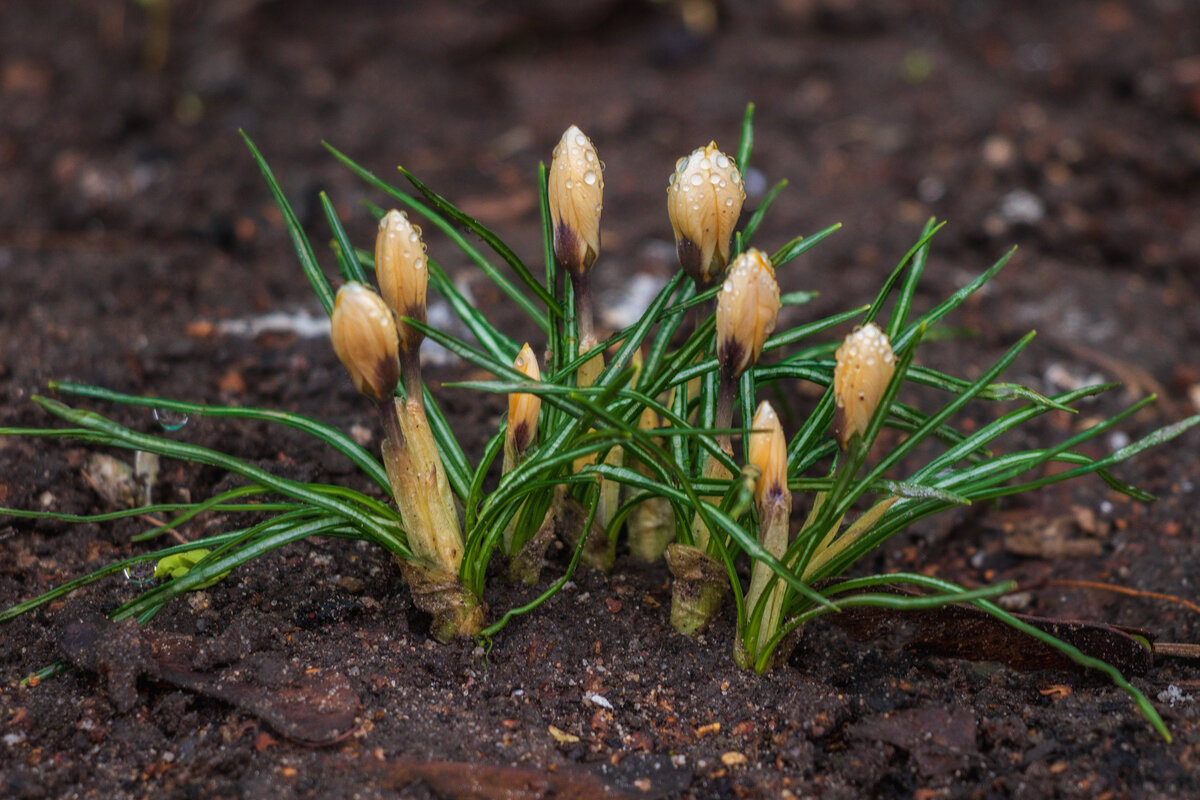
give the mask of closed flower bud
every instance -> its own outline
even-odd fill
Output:
[[[757,482],[755,492],[757,502],[761,505],[764,501],[772,497],[782,496],[787,486],[787,444],[780,421],[769,402],[763,401],[758,408],[753,419],[747,449],[747,459],[750,464],[758,468],[761,474]]]
[[[868,323],[848,335],[835,354],[836,360],[833,383],[836,406],[832,430],[844,449],[854,435],[863,435],[895,370],[894,356],[888,337],[873,323]]]
[[[548,177],[548,200],[554,234],[554,250],[559,263],[573,275],[579,275],[587,271],[597,258],[600,247],[600,222],[603,188],[603,166],[591,141],[573,124],[565,132],[554,150]]]
[[[372,290],[360,283],[350,281],[338,291],[331,317],[331,337],[334,350],[346,368],[356,387],[362,394],[377,400],[382,400],[393,395],[400,376],[397,329],[391,312],[381,298]]]
[[[742,178],[733,160],[717,149],[714,141],[678,161],[668,185],[668,214],[676,238],[678,258],[681,266],[700,289],[711,285],[725,269],[729,259],[731,239],[745,198]]]
[[[717,297],[716,323],[717,335],[717,357],[722,372],[730,378],[738,377],[759,358],[766,340],[773,330],[781,304],[779,288],[768,255],[756,249],[750,249],[739,256],[733,263]]]
[[[424,322],[426,318],[426,300],[428,277],[427,257],[419,228],[411,223],[405,214],[392,209],[380,219],[375,254],[376,271],[382,297],[395,314]],[[414,328],[402,322],[398,325],[401,344],[405,352],[414,352],[424,337]]]
[[[509,394],[509,403],[507,436],[517,453],[523,452],[536,438],[541,400],[536,394],[515,392]],[[514,368],[525,375],[529,380],[540,381],[540,372],[536,357],[528,343],[525,343],[514,362]]]

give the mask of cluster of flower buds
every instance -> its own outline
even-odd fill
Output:
[[[835,353],[836,363],[833,380],[834,393],[836,405],[833,423],[833,431],[843,449],[847,447],[852,438],[864,434],[895,370],[895,359],[888,337],[875,323],[868,323],[848,335]]]
[[[713,284],[724,271],[729,261],[732,236],[745,199],[742,178],[733,160],[720,151],[714,141],[679,160],[669,180],[668,193],[668,213],[676,240],[678,258],[682,268],[701,290]]]
[[[736,379],[759,358],[766,340],[774,329],[778,313],[781,307],[780,292],[769,257],[762,251],[751,248],[739,256],[733,263],[717,297],[716,321],[718,362],[723,374]]]
[[[398,325],[395,316],[425,321],[428,277],[427,257],[419,228],[411,224],[404,213],[392,209],[380,219],[375,251],[376,272],[380,288],[379,293],[360,283],[350,281],[339,290],[331,317],[331,336],[334,348],[360,392],[378,401],[393,395],[401,374],[401,357],[406,371],[419,371],[418,351],[424,335],[402,320]],[[403,376],[415,387],[420,385],[420,375]]]
[[[555,254],[559,262],[573,278],[581,277],[594,263],[600,251],[600,221],[603,191],[603,165],[591,140],[576,126],[572,125],[565,132],[553,151],[553,156],[548,176],[548,200],[552,223]]]

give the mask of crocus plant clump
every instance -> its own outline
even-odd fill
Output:
[[[680,267],[634,324],[613,333],[596,328],[592,282],[601,257],[603,166],[593,142],[575,125],[568,128],[539,172],[544,268],[540,277],[497,236],[401,167],[411,191],[390,184],[330,147],[333,156],[397,209],[365,204],[379,222],[373,252],[354,247],[327,197],[321,194],[342,282],[336,292],[264,159],[246,139],[280,208],[306,276],[330,318],[332,345],[355,387],[378,410],[384,435],[378,459],[335,428],[297,415],[129,396],[79,384],[52,384],[57,393],[191,414],[268,420],[300,429],[339,451],[372,478],[378,493],[288,480],[232,456],[126,427],[44,396],[34,401],[73,426],[59,431],[16,429],[0,433],[58,436],[222,467],[242,477],[242,485],[198,502],[134,507],[92,517],[3,509],[10,516],[97,520],[157,513],[171,518],[134,538],[152,539],[204,513],[248,514],[244,527],[153,551],[131,546],[128,558],[1,612],[7,620],[139,562],[170,563],[169,578],[139,592],[111,615],[148,622],[171,598],[217,581],[258,555],[311,535],[372,541],[394,557],[418,607],[431,614],[434,638],[490,637],[558,591],[580,564],[611,571],[623,536],[633,557],[665,561],[674,578],[671,621],[682,634],[696,634],[726,607],[737,617],[734,657],[747,668],[763,671],[782,660],[799,627],[817,616],[860,605],[913,609],[968,602],[1107,674],[1135,698],[1144,714],[1166,735],[1154,708],[1116,670],[1008,614],[990,601],[1012,584],[969,589],[915,573],[841,576],[884,541],[913,522],[954,506],[1011,495],[1091,473],[1136,499],[1150,497],[1110,475],[1107,468],[1198,423],[1190,417],[1101,458],[1086,456],[1079,446],[1125,420],[1149,399],[1055,444],[1031,450],[1004,448],[1003,436],[1048,411],[1068,410],[1112,386],[1089,387],[1051,396],[998,379],[1032,337],[1030,333],[970,382],[913,363],[926,333],[1002,268],[1008,255],[943,302],[916,316],[911,307],[937,225],[932,221],[865,305],[814,320],[786,309],[807,304],[813,293],[780,291],[779,273],[839,227],[795,238],[772,252],[755,246],[758,227],[786,182],[774,186],[745,221],[743,179],[752,146],[750,107],[735,156],[708,143],[678,161],[668,180],[667,205]],[[495,377],[457,385],[508,396],[508,411],[477,462],[472,464],[422,377],[420,346],[427,338]],[[430,252],[411,215],[470,260],[538,331],[539,341],[519,344],[465,298]],[[486,604],[488,565],[505,558],[508,578],[542,588],[528,603],[496,615]],[[819,386],[822,399],[796,411],[803,421],[789,434],[767,396],[788,398],[799,381]],[[426,309],[430,289],[442,297],[470,334],[469,341],[428,325]],[[954,426],[954,416],[972,401],[1006,404],[970,433]],[[936,408],[918,408],[899,399],[912,384],[932,388],[945,397]],[[557,537],[569,544],[570,561],[553,563],[554,580],[541,580],[547,548]],[[748,586],[738,577],[741,560],[750,561]]]

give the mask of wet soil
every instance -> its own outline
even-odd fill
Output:
[[[749,207],[780,177],[792,181],[758,235],[770,247],[840,220],[846,228],[780,275],[785,290],[818,289],[822,296],[792,319],[864,302],[932,213],[951,222],[936,239],[918,301],[931,304],[1019,244],[1010,266],[951,321],[979,335],[929,346],[921,358],[971,376],[1031,327],[1041,334],[1009,374],[1044,391],[1098,378],[1125,381],[1127,390],[1087,408],[1089,420],[1149,391],[1161,397],[1096,451],[1194,412],[1200,397],[1200,14],[1180,0],[1034,3],[783,0],[719,5],[608,0],[410,4],[247,1],[172,2],[166,37],[140,5],[111,0],[53,4],[8,0],[0,19],[0,426],[50,424],[29,399],[56,378],[139,393],[294,410],[378,436],[369,408],[354,393],[324,339],[273,330],[245,336],[243,323],[271,312],[319,314],[237,128],[256,138],[317,242],[327,238],[315,192],[326,188],[359,243],[371,241],[362,189],[320,149],[324,138],[385,175],[399,161],[505,236],[535,263],[540,251],[533,172],[568,123],[588,130],[607,163],[603,256],[596,269],[604,306],[620,303],[641,274],[661,278],[673,269],[662,195],[674,159],[711,139],[732,150],[745,101],[759,104]],[[361,700],[353,736],[319,750],[291,742],[244,708],[163,682],[132,644],[123,670],[77,671],[25,688],[17,680],[56,659],[68,606],[57,604],[0,628],[0,795],[16,797],[351,797],[598,796],[585,779],[599,775],[614,797],[1184,797],[1200,793],[1200,668],[1165,657],[1135,683],[1156,702],[1176,740],[1161,742],[1121,692],[1096,676],[933,657],[900,648],[900,639],[855,642],[831,624],[809,626],[789,663],[762,677],[735,668],[728,618],[694,642],[670,631],[668,573],[620,554],[613,576],[584,572],[541,609],[510,624],[487,653],[472,642],[435,646],[388,557],[368,548],[318,540],[282,549],[161,613],[151,629],[304,671],[340,671]],[[1194,433],[1121,467],[1119,475],[1162,497],[1152,505],[1130,504],[1094,480],[952,515],[896,537],[867,568],[920,570],[973,585],[1012,578],[1035,588],[1018,599],[1027,612],[1143,626],[1167,642],[1200,641],[1200,619],[1178,603],[1044,584],[1049,580],[1092,580],[1195,599],[1200,562],[1199,461]],[[79,525],[0,519],[0,601],[5,607],[121,556],[142,522]],[[87,514],[107,508],[80,473],[91,451],[73,443],[0,438],[0,504]],[[291,477],[366,486],[340,459],[285,429],[194,420],[172,435],[237,454]],[[471,453],[477,454],[503,409],[494,399],[440,391]],[[200,498],[233,484],[217,470],[166,462],[156,489],[159,498]],[[429,247],[514,336],[532,336],[443,239]],[[122,577],[85,593],[91,608],[110,609],[139,590]],[[493,614],[530,597],[498,580],[488,587]],[[1029,440],[1066,436],[1088,420],[1051,417]],[[159,429],[146,410],[103,409],[140,430]],[[434,383],[463,376],[461,365],[431,366]],[[695,26],[696,12],[717,11],[716,33]],[[184,529],[195,538],[229,521],[216,520]]]

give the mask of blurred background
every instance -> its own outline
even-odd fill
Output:
[[[1200,7],[1185,0],[1034,2],[979,0],[578,0],[452,0],[440,3],[291,0],[5,0],[0,10],[0,380],[12,404],[51,376],[213,400],[247,395],[281,399],[280,365],[292,364],[291,389],[318,396],[337,373],[325,341],[302,357],[315,374],[296,369],[295,339],[320,338],[320,312],[299,272],[273,205],[237,131],[255,138],[316,242],[329,241],[315,193],[328,190],[357,242],[370,248],[373,226],[358,200],[372,195],[322,150],[325,139],[387,178],[400,162],[502,235],[535,265],[541,262],[534,172],[567,124],[579,124],[593,139],[607,165],[603,252],[595,270],[613,326],[675,269],[665,210],[666,179],[676,159],[711,140],[733,153],[746,102],[758,104],[747,213],[780,178],[791,181],[757,236],[765,249],[840,221],[845,229],[780,275],[785,289],[817,289],[823,296],[804,315],[867,300],[932,214],[951,223],[937,238],[922,297],[940,298],[1018,244],[1013,263],[959,319],[998,346],[1037,326],[1043,362],[1026,367],[1040,381],[1053,359],[1064,382],[1117,371],[1185,408],[1200,379],[1200,313]],[[446,242],[433,235],[430,250],[485,305],[496,299]],[[490,304],[521,336],[520,319]]]

